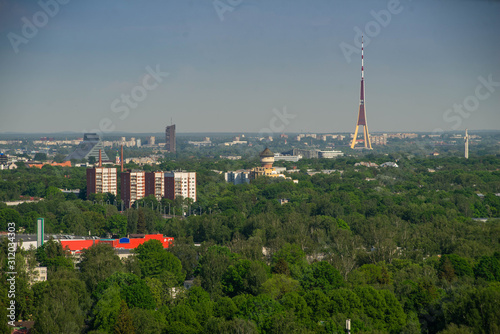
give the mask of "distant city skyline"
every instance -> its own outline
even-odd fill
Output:
[[[177,133],[260,133],[264,134],[353,132],[358,113],[361,58],[359,44],[361,31],[365,36],[365,71],[366,113],[371,133],[390,132],[407,132],[500,130],[500,68],[497,63],[500,52],[500,1],[411,0],[337,1],[318,0],[314,2],[277,0],[262,2],[253,0],[196,2],[192,1],[102,2],[91,0],[84,2],[55,0],[29,1],[2,0],[0,7],[0,132],[49,133],[68,131],[79,133],[99,131],[104,136],[119,133],[162,133],[173,119]]]

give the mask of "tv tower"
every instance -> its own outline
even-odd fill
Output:
[[[464,136],[465,142],[465,158],[468,159],[469,157],[469,140],[468,129],[466,129],[465,132],[465,138]]]
[[[364,70],[363,47],[363,36],[362,36],[361,59],[361,84],[360,97],[359,110],[357,122],[355,131],[351,146],[353,150],[356,144],[356,143],[359,126],[362,125],[364,130],[364,145],[365,149],[372,149],[371,141],[368,130],[366,115],[365,111],[364,96]]]

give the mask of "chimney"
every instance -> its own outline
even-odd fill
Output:
[[[102,167],[102,162],[101,149],[99,149],[99,162],[98,166],[101,167]]]
[[[123,145],[121,145],[121,156],[120,160],[121,166],[121,172],[123,172]]]

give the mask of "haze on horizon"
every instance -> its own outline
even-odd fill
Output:
[[[162,132],[172,119],[179,132],[257,132],[273,126],[281,132],[350,132],[354,130],[359,102],[360,56],[355,27],[366,33],[365,55],[366,110],[370,132],[393,131],[411,131],[500,129],[500,69],[498,65],[500,50],[500,1],[409,0],[339,1],[274,0],[266,2],[251,0],[169,1],[153,0],[145,2],[103,1],[60,1],[55,9],[53,0],[40,0],[51,5],[46,23],[32,31],[25,27],[26,21],[43,20],[43,9],[37,1],[0,0],[0,132],[83,132],[101,128],[118,132]],[[134,91],[139,99],[123,100]],[[467,103],[461,112],[453,106]]]

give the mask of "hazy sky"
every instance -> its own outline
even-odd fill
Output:
[[[277,132],[345,132],[354,130],[359,100],[360,72],[360,54],[355,41],[357,27],[371,38],[365,44],[365,72],[367,117],[370,131],[417,131],[477,129],[500,129],[500,1],[417,0],[386,1],[370,0],[145,0],[141,1],[119,0],[43,0],[39,1],[0,0],[0,132],[14,131],[27,132],[89,131],[95,129],[135,132],[162,132],[172,117],[178,132],[254,132],[271,130]],[[290,118],[282,117],[284,107]],[[462,110],[452,107],[465,104]]]

